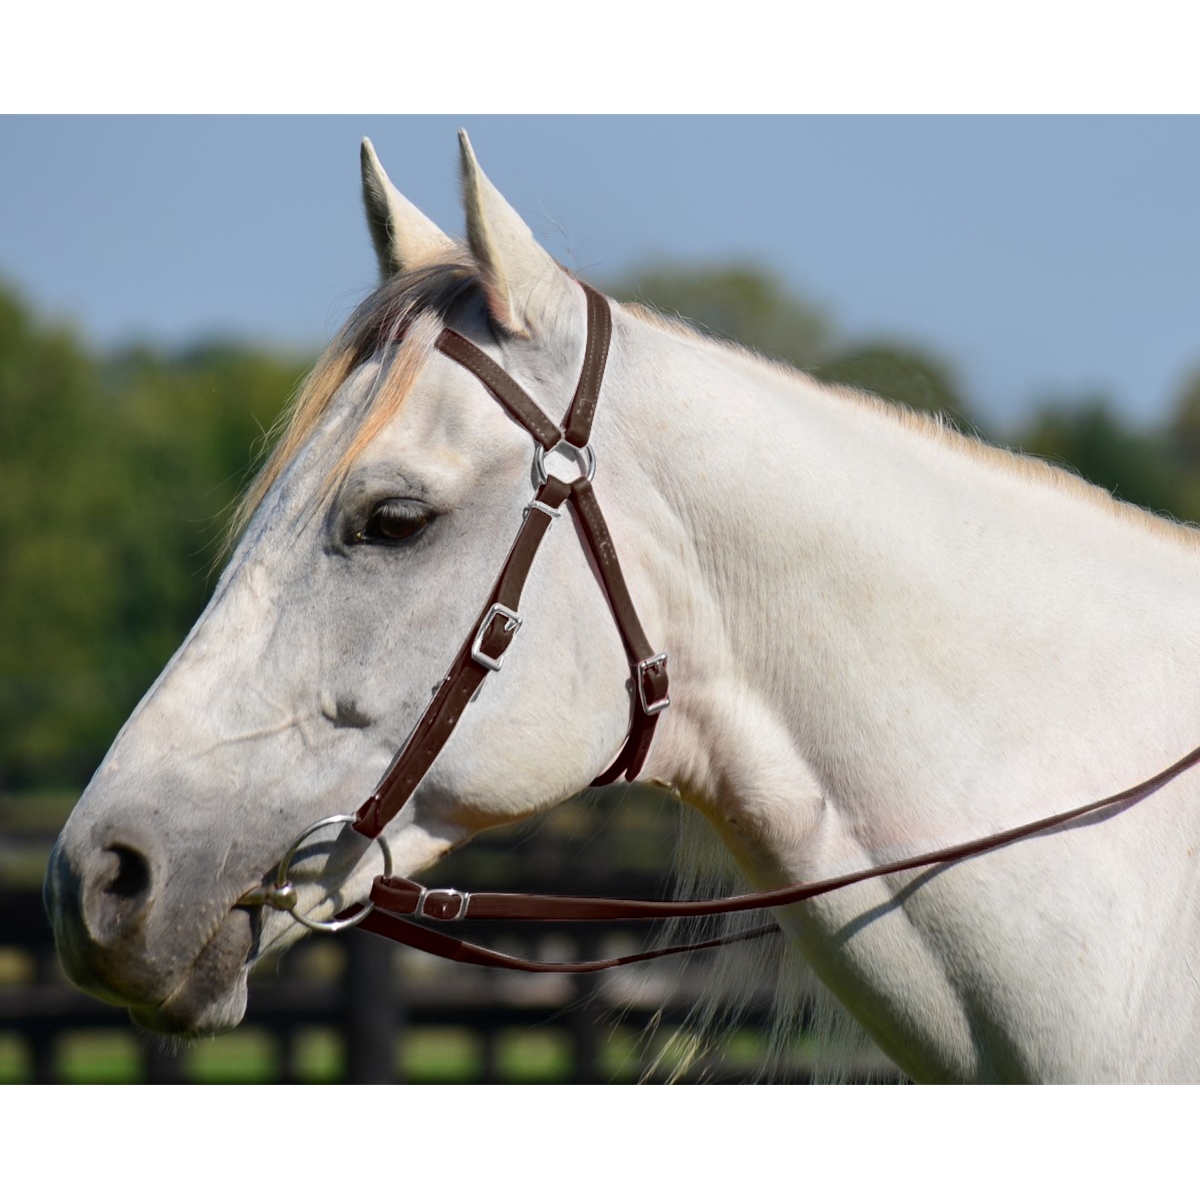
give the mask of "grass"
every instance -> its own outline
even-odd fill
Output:
[[[136,1034],[131,1031],[72,1031],[61,1035],[57,1040],[56,1051],[58,1070],[63,1081],[69,1083],[100,1083],[109,1084],[142,1082],[145,1075]]]
[[[530,1030],[526,1031],[506,1031],[497,1038],[497,1065],[499,1077],[517,1083],[534,1082],[559,1082],[569,1080],[574,1066],[570,1035],[552,1030]]]
[[[0,1083],[22,1083],[32,1079],[33,1071],[32,1059],[24,1040],[16,1035],[0,1034]]]
[[[270,1083],[282,1073],[282,1047],[268,1031],[249,1026],[221,1036],[180,1047],[182,1075],[187,1083]],[[398,1043],[396,1064],[400,1077],[415,1084],[481,1083],[486,1075],[485,1040],[478,1031],[460,1027],[434,1027],[412,1031]],[[145,1083],[144,1038],[136,1030],[71,1031],[58,1036],[54,1050],[57,1073],[64,1082],[75,1084]],[[567,1030],[536,1028],[499,1030],[493,1046],[493,1077],[504,1083],[550,1083],[570,1081],[574,1067],[572,1037]],[[292,1076],[304,1083],[335,1083],[344,1077],[346,1058],[342,1037],[332,1028],[315,1026],[299,1029],[292,1039]],[[666,1030],[657,1035],[647,1053],[643,1039],[630,1029],[618,1028],[603,1038],[600,1047],[599,1079],[618,1083],[638,1081],[645,1065],[665,1044]],[[33,1060],[23,1037],[3,1032],[0,1036],[0,1085],[32,1082]],[[752,1038],[738,1047],[738,1057],[750,1062],[762,1047]]]
[[[179,1047],[182,1079],[190,1083],[271,1083],[283,1075],[283,1047],[268,1030],[249,1026],[221,1036]],[[415,1029],[396,1042],[397,1077],[415,1084],[474,1084],[488,1078],[485,1037],[476,1029],[450,1026]],[[61,1033],[53,1044],[57,1077],[74,1084],[146,1082],[145,1036],[132,1029],[76,1031]],[[702,1061],[691,1062],[670,1029],[657,1029],[649,1039],[632,1026],[616,1026],[601,1035],[596,1077],[608,1083],[635,1083],[654,1062],[653,1081],[664,1082],[686,1061],[688,1079],[708,1074]],[[573,1039],[568,1029],[543,1028],[499,1030],[494,1040],[491,1078],[504,1083],[553,1083],[570,1081],[573,1073]],[[304,1084],[338,1083],[346,1077],[346,1051],[342,1035],[332,1027],[313,1026],[297,1029],[292,1038],[290,1077]],[[763,1060],[766,1039],[754,1030],[740,1030],[731,1037],[719,1059],[718,1070],[743,1071],[752,1076]],[[34,1063],[26,1040],[17,1033],[1,1032],[0,1037],[0,1084],[32,1083]],[[781,1067],[812,1067],[812,1038],[805,1036],[790,1048]]]
[[[466,1083],[479,1081],[484,1075],[481,1040],[472,1030],[449,1027],[441,1029],[434,1028],[411,1034],[403,1040],[398,1052],[398,1066],[403,1077],[413,1082],[428,1083]]]
[[[198,1083],[269,1083],[278,1076],[280,1063],[277,1042],[267,1031],[245,1028],[192,1045],[185,1050],[185,1078]]]

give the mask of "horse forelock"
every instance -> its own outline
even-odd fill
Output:
[[[460,260],[441,261],[390,278],[359,304],[286,405],[264,440],[273,446],[266,460],[235,509],[226,538],[225,553],[231,550],[265,496],[304,446],[354,371],[376,355],[384,355],[382,367],[349,445],[318,488],[317,501],[325,500],[337,487],[356,458],[398,410],[426,362],[439,330],[468,304],[481,287],[479,273],[464,257]]]

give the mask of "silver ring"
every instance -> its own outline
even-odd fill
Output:
[[[560,451],[574,458],[580,473],[580,477],[586,477],[589,481],[593,479],[596,471],[596,455],[590,444],[578,448],[563,438],[550,449],[551,453]],[[536,486],[541,487],[548,481],[548,475],[545,464],[545,457],[547,452],[539,441],[534,445],[534,474]]]
[[[273,887],[275,894],[284,897],[294,897],[294,887],[288,879],[287,874],[294,855],[311,834],[322,828],[337,824],[353,824],[358,818],[354,815],[335,815],[318,821],[306,828],[291,844],[280,861]],[[282,905],[271,905],[289,913],[298,922],[313,931],[335,933],[357,925],[375,908],[374,902],[368,899],[360,912],[348,918],[323,922],[313,920],[297,912],[294,907]],[[391,876],[393,866],[391,852],[383,836],[376,839],[384,857],[384,875]]]

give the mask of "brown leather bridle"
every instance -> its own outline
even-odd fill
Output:
[[[659,716],[669,705],[667,655],[653,651],[629,594],[610,535],[591,482],[597,462],[589,441],[611,338],[611,315],[605,298],[586,285],[587,335],[583,364],[576,391],[561,427],[555,426],[516,381],[464,337],[450,329],[442,330],[435,343],[439,350],[475,375],[512,417],[535,441],[535,469],[540,487],[525,511],[523,523],[481,614],[413,732],[353,821],[354,829],[368,838],[376,838],[404,805],[452,733],[467,704],[490,673],[501,670],[505,654],[524,619],[518,614],[521,593],[543,537],[568,501],[608,599],[631,666],[633,711],[626,742],[613,762],[593,783],[602,786],[622,776],[634,780],[645,761]],[[561,449],[577,459],[582,473],[569,484],[546,472],[544,454]]]
[[[468,702],[489,675],[502,668],[504,657],[523,621],[519,608],[522,591],[543,536],[568,502],[607,598],[630,663],[632,715],[626,740],[610,766],[592,783],[602,786],[622,776],[633,781],[644,765],[659,716],[670,704],[666,653],[654,653],[638,618],[592,485],[597,460],[589,444],[611,336],[611,314],[605,297],[583,284],[587,305],[587,337],[583,365],[575,394],[561,426],[555,426],[518,383],[468,340],[447,328],[436,338],[436,348],[474,374],[535,442],[535,473],[540,484],[484,608],[406,743],[398,752],[374,791],[355,815],[324,818],[301,833],[281,859],[274,880],[244,895],[238,905],[265,905],[287,911],[309,928],[336,931],[353,925],[453,961],[533,972],[588,972],[760,937],[780,931],[776,922],[705,941],[590,962],[547,963],[510,956],[414,923],[409,917],[451,922],[466,920],[601,921],[701,917],[781,907],[886,875],[957,862],[1068,824],[1108,808],[1138,803],[1200,761],[1200,746],[1154,777],[1117,794],[980,839],[812,883],[797,883],[769,891],[704,901],[649,901],[612,898],[462,892],[456,889],[428,889],[411,879],[391,876],[391,858],[380,834],[408,800],[452,734]],[[383,846],[386,872],[375,879],[368,902],[354,905],[328,922],[313,921],[296,912],[297,895],[287,873],[293,857],[315,829],[342,823]],[[543,456],[557,449],[576,459],[581,474],[569,483],[547,473]]]

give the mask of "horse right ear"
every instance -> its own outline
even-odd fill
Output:
[[[386,280],[394,275],[452,255],[456,244],[395,189],[380,163],[370,140],[364,138],[361,149],[362,191],[368,224],[377,255],[381,279]]]
[[[465,130],[459,131],[463,197],[466,211],[468,244],[480,272],[491,315],[500,325],[517,336],[527,338],[555,323],[578,302],[580,291],[553,257],[539,245],[528,226],[488,179],[479,166]]]

